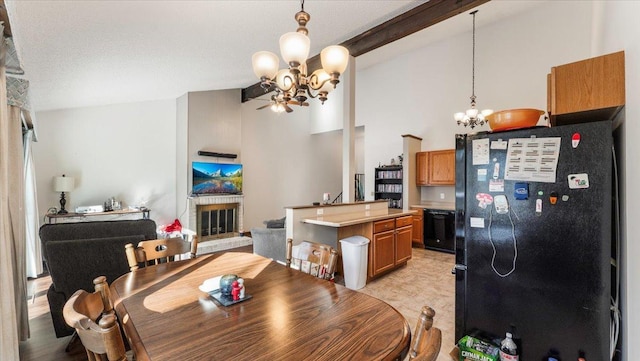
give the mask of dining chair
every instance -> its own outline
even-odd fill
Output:
[[[191,242],[187,241],[180,237],[140,241],[135,248],[131,243],[125,245],[125,250],[129,266],[131,271],[150,265],[172,261],[179,259],[178,255],[189,253],[189,258],[195,258],[197,250],[197,236],[191,236]]]
[[[442,338],[441,330],[439,328],[433,327],[433,317],[435,316],[435,312],[430,306],[423,306],[416,326],[415,333],[410,350],[410,360],[415,361],[435,361],[439,354],[441,348]]]
[[[63,307],[63,316],[67,324],[74,328],[83,345],[86,350],[89,361],[98,361],[103,360],[114,361],[123,361],[127,360],[124,343],[120,329],[110,298],[106,276],[99,276],[93,280],[95,292],[91,293],[81,290],[76,291],[68,300]]]
[[[328,245],[312,242],[304,241],[294,247],[292,238],[288,238],[286,252],[286,266],[303,272],[322,279],[332,280],[337,262],[338,254],[336,250]]]

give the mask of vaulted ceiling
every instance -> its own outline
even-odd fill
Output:
[[[260,49],[279,53],[278,40],[281,34],[297,29],[294,15],[300,8],[300,2],[292,0],[270,1],[266,0],[168,1],[33,1],[5,0],[14,39],[27,78],[31,83],[31,94],[34,111],[175,98],[192,91],[251,87],[257,81],[251,69],[251,55]],[[414,8],[427,5],[425,1],[407,0],[335,0],[307,0],[303,7],[312,16],[308,26],[312,54],[316,54],[327,45],[345,42]],[[535,1],[494,1],[484,5],[496,4],[493,11],[487,11],[478,18],[478,26],[530,7]],[[469,31],[469,18],[459,20],[455,17],[441,23],[441,28],[416,38],[420,44],[460,32]],[[358,62],[358,67],[370,65],[385,58],[384,51],[379,51],[376,56]],[[431,4],[484,3],[473,0],[431,0]]]

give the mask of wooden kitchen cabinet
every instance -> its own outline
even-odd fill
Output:
[[[450,185],[455,185],[455,149],[448,149],[446,150],[420,152],[416,153],[416,185],[421,186]]]
[[[387,231],[374,234],[372,241],[372,276],[380,274],[394,268],[395,264],[395,230]]]
[[[547,77],[547,109],[550,116],[552,126],[599,120],[613,119],[618,112],[625,104],[625,66],[624,51],[613,53],[551,68],[551,72]]]
[[[373,232],[370,250],[370,258],[369,277],[372,278],[403,265],[412,257],[412,234],[413,216],[410,215],[373,222]]]
[[[412,226],[407,226],[403,227],[397,228],[396,233],[396,250],[395,265],[405,264],[412,256]]]
[[[421,248],[424,247],[424,243],[423,238],[424,232],[423,228],[424,228],[423,208],[411,207],[411,209],[418,212],[412,216],[413,220],[412,228],[412,246]]]
[[[423,185],[428,185],[428,152],[416,152],[416,185],[420,186]]]

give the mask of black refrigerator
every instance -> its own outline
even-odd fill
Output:
[[[550,352],[556,353],[562,360],[576,360],[580,351],[590,360],[609,360],[612,283],[612,121],[595,122],[554,127],[538,127],[502,132],[456,135],[456,265],[454,270],[456,279],[456,340],[467,334],[482,334],[500,338],[508,331],[514,331],[520,344],[521,360],[546,360]]]

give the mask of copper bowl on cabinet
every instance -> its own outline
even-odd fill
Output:
[[[536,109],[524,108],[522,109],[512,109],[495,112],[487,116],[488,124],[493,131],[502,131],[509,130],[532,127],[538,123],[540,116],[546,112]]]

